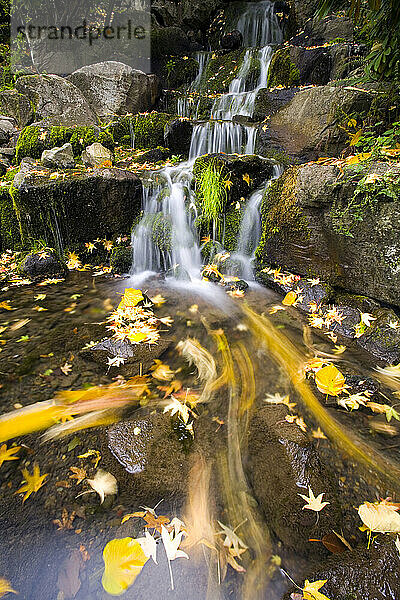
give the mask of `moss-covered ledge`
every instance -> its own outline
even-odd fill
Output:
[[[108,127],[108,130],[116,142],[121,146],[131,147],[134,140],[134,147],[138,149],[151,149],[164,146],[164,134],[165,126],[172,121],[181,117],[167,113],[153,111],[153,112],[118,117],[113,120]]]
[[[24,128],[19,137],[16,148],[16,160],[19,164],[23,158],[28,157],[39,159],[43,151],[62,146],[68,142],[72,145],[75,157],[79,158],[84,149],[95,142],[99,142],[112,151],[114,151],[115,145],[114,140],[111,134],[95,126],[74,126],[70,127],[62,126],[51,126],[51,127],[35,125],[31,125]]]

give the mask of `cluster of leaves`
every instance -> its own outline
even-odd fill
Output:
[[[160,336],[159,331],[159,327],[163,324],[169,326],[173,323],[171,317],[157,318],[152,309],[155,304],[160,304],[164,302],[164,298],[155,298],[153,301],[140,291],[132,288],[126,288],[124,294],[118,307],[107,319],[109,324],[108,329],[114,332],[114,336],[117,340],[130,342],[132,344],[146,343],[151,344],[156,344]]]

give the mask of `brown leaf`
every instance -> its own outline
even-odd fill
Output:
[[[324,536],[321,540],[324,546],[333,554],[339,554],[344,552],[348,549],[345,545],[334,532],[330,532]]]
[[[171,521],[168,517],[164,516],[159,516],[156,518],[150,513],[148,511],[144,517],[144,519],[146,522],[145,528],[154,529],[156,529],[161,535],[161,526],[167,524]]]

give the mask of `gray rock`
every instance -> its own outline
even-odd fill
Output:
[[[141,71],[119,62],[109,61],[83,67],[71,74],[68,78],[83,94],[96,114],[100,117],[130,113],[144,112],[150,110],[154,105],[157,95],[157,79],[152,75],[147,75]]]
[[[98,142],[94,142],[93,144],[89,146],[83,151],[82,156],[82,160],[85,165],[93,167],[99,166],[103,164],[107,161],[112,161],[113,157],[113,153]]]
[[[3,145],[8,143],[12,135],[15,131],[15,129],[11,121],[10,120],[2,119],[0,116],[0,145]]]
[[[330,285],[352,293],[363,295],[400,306],[400,231],[399,226],[400,200],[378,195],[373,207],[365,207],[360,220],[352,219],[351,213],[345,218],[336,217],[336,210],[344,210],[353,196],[356,183],[340,176],[340,171],[336,166],[312,164],[289,168],[271,187],[263,206],[263,218],[264,236],[257,250],[258,265],[277,265],[306,277],[319,277]],[[369,173],[400,172],[400,168],[386,163],[372,163],[360,174],[360,178]],[[351,227],[351,236],[338,232],[338,218],[341,225]]]
[[[19,93],[16,89],[0,90],[0,112],[5,115],[12,117],[15,120],[19,127],[23,127],[31,123],[34,118],[34,111],[31,103],[29,99],[26,95]]]
[[[56,75],[27,75],[19,78],[16,83],[16,89],[30,98],[35,108],[36,114],[36,120],[49,125],[93,125],[97,123],[97,117],[82,92],[69,81]]]
[[[161,338],[156,345],[132,344],[128,342],[119,341],[112,338],[108,338],[89,348],[81,351],[82,356],[90,360],[93,360],[101,364],[106,365],[109,358],[113,358],[118,356],[124,359],[125,363],[118,368],[118,372],[130,377],[138,375],[140,372],[146,373],[153,364],[155,359],[159,358],[166,350],[170,346],[170,341]]]
[[[309,581],[328,580],[320,591],[331,599],[356,600],[398,600],[400,596],[400,555],[394,543],[394,539],[387,536],[380,535],[372,543],[370,549],[364,548],[359,548],[332,556],[322,565],[306,575]],[[291,600],[290,592],[282,600]]]
[[[305,23],[304,30],[293,38],[291,42],[295,44],[303,44],[309,46],[313,46],[327,43],[339,39],[348,42],[352,42],[354,38],[354,23],[352,19],[341,16],[330,15],[322,19],[315,18],[309,20]],[[295,0],[295,4],[304,4],[304,0]]]
[[[338,125],[338,114],[358,112],[368,111],[375,95],[367,90],[343,87],[322,86],[303,89],[297,92],[289,103],[273,115],[267,123],[268,127],[259,129],[259,136],[263,144],[282,149],[293,156],[305,157],[309,159],[320,156],[322,151],[325,155],[338,156],[348,143],[348,136]]]
[[[22,262],[19,268],[22,275],[32,280],[40,280],[48,278],[63,277],[67,274],[67,269],[64,263],[53,253],[46,250],[42,253],[38,252],[27,255]]]
[[[44,150],[41,157],[41,162],[47,167],[51,167],[64,169],[73,168],[75,163],[73,153],[73,149],[71,143],[67,143],[60,147],[55,147],[50,150]]]
[[[321,460],[315,448],[306,435],[296,426],[285,421],[287,410],[282,406],[266,406],[255,414],[250,423],[248,443],[249,454],[247,468],[248,475],[254,494],[265,516],[267,523],[277,537],[288,547],[305,554],[321,553],[321,549],[308,542],[309,537],[320,539],[332,529],[341,528],[341,513],[334,489],[331,475]],[[297,494],[307,495],[309,485],[315,494],[325,492],[323,499],[330,502],[319,514],[319,520],[311,510],[303,510],[305,502]]]
[[[48,170],[48,176],[35,174],[35,161],[26,159],[22,163],[22,174],[15,176],[20,178],[17,194],[15,200],[21,219],[21,228],[23,243],[28,243],[30,239],[44,239],[49,247],[61,249],[85,243],[89,239],[103,238],[110,239],[121,234],[130,232],[134,219],[140,214],[142,198],[142,185],[140,180],[134,173],[121,169],[103,168],[85,172],[79,177],[70,175],[57,179],[50,179],[51,170]],[[47,171],[41,165],[39,171]]]
[[[156,503],[162,498],[168,501],[173,497],[182,498],[185,493],[188,464],[188,460],[179,441],[177,434],[173,432],[170,417],[166,415],[154,413],[150,415],[119,423],[110,427],[108,431],[108,447],[115,458],[130,475],[123,478],[123,485],[131,497],[143,504]],[[118,477],[119,482],[123,477]]]

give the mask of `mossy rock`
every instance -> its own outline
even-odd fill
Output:
[[[155,148],[164,146],[164,131],[166,124],[180,117],[166,113],[155,112],[133,115],[129,115],[116,119],[110,124],[108,129],[115,141],[121,145],[131,147],[131,139],[132,131],[134,134],[134,142],[135,148],[145,149],[150,148]]]
[[[236,249],[238,240],[238,236],[240,228],[241,221],[243,214],[243,209],[238,209],[235,205],[231,205],[228,209],[225,214],[225,228],[223,240],[223,246],[228,252],[232,252]]]
[[[275,87],[281,85],[287,87],[292,87],[300,84],[300,72],[298,67],[291,59],[290,48],[281,48],[273,54],[269,69],[268,80],[268,87]]]
[[[226,53],[222,52],[215,52],[209,62],[205,70],[203,81],[205,81],[200,92],[215,93],[226,93],[229,89],[229,85],[236,76],[242,63],[246,50],[244,49],[239,49],[234,51]]]
[[[16,212],[12,195],[10,192],[10,188],[4,187],[0,189],[0,229],[1,249],[4,250],[8,249],[15,250],[20,249],[21,245],[21,238],[19,224]]]
[[[24,128],[19,137],[16,148],[16,160],[19,164],[23,158],[28,157],[40,159],[44,150],[49,150],[55,147],[60,147],[69,142],[72,145],[75,157],[78,158],[86,147],[97,141],[101,143],[110,150],[114,150],[115,144],[112,136],[109,132],[101,131],[98,127],[92,126],[78,126],[70,127],[60,126],[44,127],[32,125]]]
[[[112,268],[114,273],[121,274],[128,273],[132,265],[132,247],[121,247],[114,247],[112,250],[110,260],[110,264]]]
[[[268,254],[267,250],[267,246],[272,240],[277,239],[282,243],[288,232],[295,230],[298,231],[304,230],[305,236],[307,236],[307,222],[300,209],[296,204],[297,200],[296,194],[297,176],[299,170],[299,166],[291,166],[276,180],[267,189],[264,195],[261,208],[262,228],[262,234],[260,243],[256,251],[256,258],[260,266],[266,266],[265,262]]]
[[[198,61],[191,57],[172,57],[167,62],[162,74],[162,78],[167,84],[168,88],[175,89],[190,83],[195,79],[199,69],[199,65]]]

